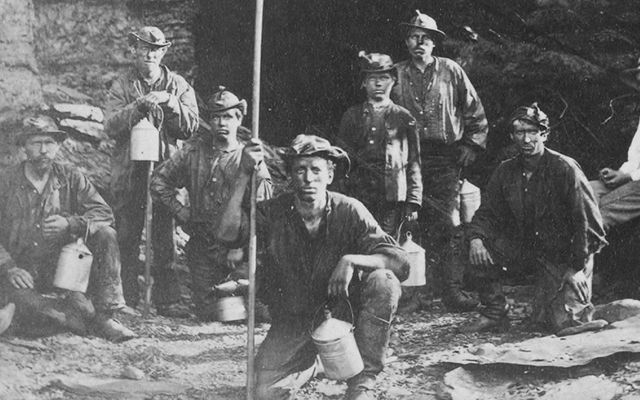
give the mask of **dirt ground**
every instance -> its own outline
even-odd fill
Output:
[[[67,333],[39,338],[0,337],[0,400],[37,399],[50,400],[59,399],[152,399],[156,400],[175,399],[220,399],[237,400],[245,398],[246,347],[246,324],[199,323],[194,320],[175,320],[154,316],[146,320],[134,315],[121,315],[120,320],[135,330],[141,337],[121,344],[113,344],[96,337],[80,337]],[[524,300],[530,290],[526,287],[511,290],[513,300],[512,329],[506,334],[483,334],[463,335],[456,330],[471,319],[472,314],[453,314],[445,312],[439,302],[434,302],[429,309],[407,316],[397,317],[390,348],[387,367],[379,378],[377,389],[379,399],[448,399],[442,384],[445,374],[458,366],[438,362],[437,353],[454,348],[521,341],[541,334],[527,331],[522,322],[529,305]],[[586,366],[565,369],[516,367],[521,371],[522,381],[514,381],[508,399],[537,399],[545,393],[544,385],[585,376],[594,376],[616,383],[622,389],[606,399],[632,399],[633,393],[640,390],[640,356],[625,354],[594,361]],[[347,385],[323,379],[320,375],[301,390],[297,399],[340,399]],[[76,383],[95,387],[115,380],[131,387],[126,394],[68,389]],[[121,379],[124,367],[135,367],[144,373],[144,378],[138,381]],[[259,324],[256,331],[258,344],[263,340],[269,324]],[[484,368],[484,372],[490,374],[515,367],[498,366]],[[164,394],[153,393],[157,387],[152,385],[164,385]]]

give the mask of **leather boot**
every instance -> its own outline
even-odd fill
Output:
[[[118,343],[138,337],[136,333],[123,325],[117,320],[113,318],[112,312],[98,312],[93,322],[93,330],[96,335],[106,339],[115,343]]]
[[[363,372],[348,380],[347,383],[348,387],[345,395],[344,400],[374,400],[375,398],[373,391],[376,379],[375,376]]]
[[[469,293],[461,289],[459,285],[450,285],[443,294],[442,301],[449,312],[463,312],[472,311],[476,309],[480,303]]]
[[[510,322],[507,315],[509,308],[508,304],[500,308],[494,307],[485,309],[473,323],[463,326],[460,330],[461,333],[466,333],[485,332],[489,331],[494,332],[499,332],[503,333],[509,330],[510,326]]]

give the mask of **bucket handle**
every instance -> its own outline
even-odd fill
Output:
[[[397,229],[396,237],[395,238],[398,243],[402,243],[401,238],[402,228],[406,221],[407,223],[408,221],[408,217],[404,216],[406,217],[403,217]],[[412,233],[408,230],[405,234],[406,238],[405,241],[411,238],[412,237]]]
[[[87,243],[88,238],[90,230],[91,222],[92,224],[92,220],[93,219],[89,218],[87,220],[85,232],[84,237],[84,243]]]
[[[330,313],[330,309],[328,307],[330,300],[327,300],[320,305],[315,311],[311,323],[310,333],[315,330],[319,312],[324,308],[326,308],[325,312],[326,311]],[[346,303],[348,305],[351,317],[351,322],[352,326],[355,326],[355,319],[353,309],[351,304],[348,298],[344,296],[339,296],[339,298],[343,299]]]

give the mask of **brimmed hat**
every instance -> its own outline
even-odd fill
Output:
[[[396,70],[396,67],[393,62],[390,56],[385,54],[377,53],[371,53],[367,54],[365,51],[361,51],[357,54],[360,58],[360,72],[364,74],[369,73],[379,73],[392,72]]]
[[[511,115],[509,119],[509,124],[511,124],[517,120],[522,120],[538,126],[544,130],[548,130],[550,126],[549,118],[543,111],[542,112],[535,101],[531,106],[522,106],[517,108]]]
[[[128,42],[130,46],[134,45],[139,41],[143,42],[152,46],[159,47],[169,47],[172,43],[166,40],[165,36],[159,28],[151,26],[147,26],[142,28],[136,32],[130,32],[128,36]]]
[[[300,157],[315,156],[321,157],[344,165],[344,175],[348,174],[351,164],[347,153],[341,148],[333,145],[326,139],[314,135],[300,134],[294,138],[289,147],[287,147],[283,156],[288,168],[292,160]]]
[[[59,129],[58,128],[54,120],[50,116],[38,115],[40,116],[30,117],[23,120],[24,129],[15,137],[17,147],[25,144],[26,140],[30,137],[40,135],[45,135],[53,137],[58,142],[64,141],[67,137],[67,133]]]
[[[427,31],[436,34],[437,39],[443,40],[446,36],[444,32],[438,29],[437,24],[435,20],[429,16],[420,12],[420,10],[416,10],[416,15],[408,23],[404,22],[400,24],[402,26],[406,28],[419,28]]]
[[[246,115],[247,109],[247,102],[243,99],[239,99],[236,95],[229,91],[223,86],[219,86],[217,92],[212,95],[205,106],[207,115],[211,116],[216,113],[222,112],[230,109],[237,108],[241,111],[242,115]]]

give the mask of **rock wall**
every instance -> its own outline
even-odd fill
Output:
[[[33,31],[34,11],[32,2],[28,0],[0,0],[0,122],[8,119],[22,108],[39,104],[42,98],[40,84],[37,78],[38,69],[33,49]]]

